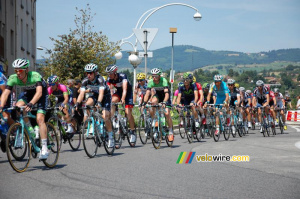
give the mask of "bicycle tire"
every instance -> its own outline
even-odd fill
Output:
[[[215,133],[216,127],[212,127],[212,131],[214,131],[212,133],[214,141],[217,142],[219,141],[220,135],[220,131],[217,136]]]
[[[105,150],[108,155],[113,155],[115,148],[116,147],[108,147],[109,136],[107,132],[105,130],[105,125],[103,129],[104,130],[103,137],[104,135],[103,140],[103,145]]]
[[[91,119],[87,119],[83,124],[82,129],[82,138],[84,149],[88,157],[93,158],[97,153],[99,139],[98,141],[97,137],[96,132],[94,127],[90,127],[92,126],[92,121]],[[89,129],[92,128],[94,129],[94,132],[90,136]]]
[[[7,133],[6,142],[6,152],[8,160],[11,166],[15,171],[20,173],[23,172],[28,168],[30,160],[31,150],[30,142],[28,134],[25,128],[24,127],[23,143],[23,147],[17,147],[15,144],[15,140],[17,131],[21,132],[23,126],[19,123],[13,123],[15,124],[11,125]],[[20,150],[25,149],[22,151]]]
[[[281,134],[283,134],[284,130],[283,121],[282,123],[282,118],[283,117],[279,116],[279,125]]]
[[[224,134],[224,138],[227,142],[228,141],[231,133],[230,130],[231,130],[231,126],[227,127],[224,127],[223,136]]]
[[[73,151],[77,151],[79,149],[81,142],[81,132],[79,128],[79,125],[77,119],[73,118],[72,117],[71,122],[74,126],[73,125],[74,129],[74,133],[70,135],[73,136],[71,137],[67,133],[67,136],[69,136],[68,139],[69,144]]]
[[[239,137],[242,137],[243,136],[243,132],[242,131],[243,127],[240,126],[242,125],[237,125],[237,130]]]
[[[191,143],[193,142],[193,136],[194,138],[193,131],[193,122],[191,117],[189,118],[186,117],[184,118],[185,122],[186,125],[185,126],[185,131],[187,138],[188,142]]]
[[[147,143],[147,139],[146,132],[148,132],[149,134],[147,121],[145,121],[145,116],[142,114],[140,117],[138,124],[138,132],[141,143],[145,145]]]
[[[154,127],[150,128],[152,129],[152,133],[150,134],[152,134],[151,139],[152,139],[152,143],[155,149],[159,149],[161,145],[162,137],[162,132],[161,127],[158,121],[158,120],[157,116],[155,119],[153,119],[152,123],[154,123]],[[157,121],[159,126],[156,127],[155,125]]]
[[[184,139],[186,134],[185,131],[185,123],[184,122],[185,122],[183,117],[182,116],[178,117],[180,118],[179,121],[179,126],[178,124],[179,128],[179,133],[181,138]],[[183,122],[183,125],[181,125],[181,124],[181,119]]]
[[[135,141],[136,142],[130,142],[130,134],[128,130],[127,133],[127,140],[128,142],[130,147],[135,147],[136,145],[137,138],[137,134],[135,133],[136,138]],[[136,130],[135,131],[136,133]]]
[[[51,117],[48,119],[48,123],[49,122],[54,125],[54,126],[56,129],[57,135],[58,133],[59,143],[59,150],[61,149],[63,137],[63,132],[61,130],[62,127],[63,129],[62,125],[59,120],[55,117]]]
[[[120,127],[120,122],[117,117],[115,117],[112,119],[116,121],[111,123],[113,124],[113,127],[114,138],[115,144],[115,149],[120,149],[122,145],[122,135],[123,133]],[[118,123],[118,127],[116,126]]]
[[[170,141],[169,139],[169,135],[168,137],[169,133],[167,132],[165,136],[165,139],[168,147],[172,147],[173,146],[174,138],[174,133],[173,136],[173,141]],[[173,126],[172,129],[174,129]]]
[[[204,130],[204,126],[202,123],[201,126],[198,128],[196,128],[195,136],[195,140],[196,138],[198,142],[200,142],[202,138],[202,132],[204,135],[205,128]]]
[[[59,156],[59,141],[58,136],[56,132],[55,128],[53,125],[53,124],[47,122],[46,124],[47,128],[47,146],[49,154],[47,159],[45,160],[43,160],[43,162],[48,168],[52,168],[56,166]]]

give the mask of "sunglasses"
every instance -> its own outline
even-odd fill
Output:
[[[257,86],[262,88],[264,86]]]
[[[228,84],[228,86],[233,86],[235,84]]]
[[[153,78],[158,78],[160,76],[158,75],[152,75]]]
[[[144,79],[143,79],[139,80],[137,81],[140,82],[144,81]]]
[[[16,69],[14,70],[16,73],[25,71],[27,69]]]
[[[88,75],[90,75],[94,73],[95,72],[86,72],[86,75],[90,74]]]
[[[184,79],[184,81],[191,81],[189,80],[191,79],[188,78]]]

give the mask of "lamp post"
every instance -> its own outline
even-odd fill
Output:
[[[37,47],[38,50],[46,50],[46,51],[49,55],[53,52],[51,50],[45,47],[41,46]],[[53,75],[52,71],[52,67],[50,67],[51,75],[52,76]]]
[[[171,73],[170,71],[171,75],[170,73],[171,82],[170,80],[171,84],[171,94],[170,98],[172,102],[173,92],[173,90],[174,76],[175,75],[173,70],[174,58],[174,33],[177,33],[177,28],[170,28],[170,32],[172,35],[172,43],[171,58]]]
[[[135,88],[136,80],[136,70],[137,66],[141,63],[142,59],[141,59],[137,56],[137,52],[133,51],[135,52],[132,51],[128,53],[130,53],[130,57],[129,55],[128,60],[132,65],[134,69],[134,75],[133,84],[133,88]]]

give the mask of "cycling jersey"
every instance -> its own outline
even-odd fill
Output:
[[[194,84],[190,84],[188,88],[187,89],[185,85],[184,85],[180,87],[179,88],[179,94],[180,92],[182,96],[184,100],[183,99],[183,103],[184,105],[188,105],[193,102],[194,102],[195,98],[194,91],[198,91],[197,88],[198,87]]]
[[[240,93],[238,89],[237,88],[233,88],[233,91],[230,90],[230,105],[235,107],[236,106],[235,101],[236,103],[237,99],[240,95]]]
[[[107,83],[109,85],[113,85],[116,89],[116,93],[115,91],[114,96],[116,96],[120,99],[121,99],[123,91],[123,82],[127,82],[127,92],[126,96],[125,101],[126,108],[133,108],[133,97],[132,86],[129,80],[128,79],[126,74],[122,73],[117,73],[117,80],[108,78]]]
[[[281,108],[282,108],[283,104],[282,98],[283,99],[284,99],[282,94],[280,93],[279,92],[277,96],[274,95],[274,96],[276,100],[277,106]]]
[[[224,102],[226,98],[226,94],[229,94],[229,98],[230,97],[229,90],[225,82],[222,81],[220,87],[220,89],[217,88],[214,82],[213,84],[212,84],[210,89],[209,91],[210,93],[215,92],[216,98],[217,96],[216,103],[217,104],[223,104],[223,102]]]
[[[197,89],[198,93],[198,99],[199,101],[201,97],[200,93],[200,90],[202,90],[202,87],[200,83],[197,82],[193,84],[196,84]]]
[[[7,83],[7,79],[5,75],[1,72],[0,73],[0,85],[6,85]],[[8,108],[10,107],[12,103],[12,100],[11,93],[8,98],[5,106],[3,107]],[[0,88],[0,96],[2,95],[2,91]]]
[[[57,103],[63,102],[64,100],[64,95],[69,95],[69,92],[66,86],[62,84],[58,84],[57,87],[57,89],[53,91],[51,86],[49,87],[48,88],[48,93],[49,95],[53,94],[57,99]]]
[[[159,102],[163,102],[165,96],[164,89],[168,89],[168,93],[170,94],[170,92],[168,82],[165,78],[161,77],[160,78],[159,83],[157,84],[154,83],[153,79],[149,80],[148,85],[147,91],[148,90],[154,89],[156,93],[154,97],[157,97],[159,101]],[[170,96],[168,100],[166,103],[167,105],[171,105],[170,98]]]
[[[251,102],[251,100],[250,100],[250,104],[248,104],[248,99],[252,99],[251,98],[251,94],[250,96],[246,91],[244,94],[245,95],[240,95],[241,97],[241,104],[244,106],[248,106],[246,105],[250,106]]]
[[[213,96],[215,96],[217,95],[213,92],[211,95],[210,101],[208,103],[207,101],[207,97],[209,93],[208,91],[207,93],[203,92],[204,98],[204,103],[207,102],[207,104],[213,104],[214,103]]]
[[[147,90],[147,83],[146,83],[143,85],[141,85],[137,83],[136,89],[138,89],[136,90],[140,89],[140,91],[139,95],[145,95]]]
[[[267,99],[267,94],[268,96],[269,92],[266,86],[265,85],[262,89],[262,92],[259,91],[258,87],[254,90],[253,94],[253,98],[254,96],[257,100],[258,106],[260,106],[264,103],[265,103]]]
[[[92,98],[94,102],[95,105],[98,100],[99,92],[99,90],[104,90],[104,94],[103,99],[101,103],[103,109],[110,110],[111,101],[111,97],[110,90],[103,77],[99,75],[96,75],[93,81],[91,81],[86,77],[82,82],[81,88],[80,89],[81,91],[90,90],[89,95],[88,93],[87,98]]]
[[[19,95],[19,102],[20,100],[25,102],[26,103],[30,102],[35,94],[37,86],[42,86],[42,97],[38,100],[37,105],[38,109],[38,113],[42,113],[45,114],[46,112],[46,108],[48,104],[48,96],[47,85],[40,74],[39,73],[34,71],[31,71],[27,73],[27,81],[28,82],[24,83],[18,78],[17,74],[12,74],[8,79],[6,88],[10,90],[12,90],[14,86],[20,86],[25,91]]]

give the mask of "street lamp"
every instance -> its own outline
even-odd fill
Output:
[[[171,84],[171,94],[170,98],[172,102],[173,93],[173,89],[174,77],[174,74],[175,76],[173,68],[174,58],[174,33],[177,33],[177,28],[170,28],[170,32],[172,35],[172,43],[171,58],[171,70],[170,74],[171,72],[170,76],[171,82],[170,80]]]
[[[133,84],[133,88],[135,88],[136,80],[136,70],[137,66],[141,63],[142,59],[141,59],[137,56],[137,52],[134,52],[132,51],[128,53],[130,53],[130,57],[129,55],[128,60],[132,65],[134,69],[134,75]]]
[[[51,50],[45,47],[41,46],[37,47],[38,50],[46,50],[46,51],[49,55],[53,52]],[[52,67],[50,67],[51,75],[52,76],[53,75],[52,71]]]

